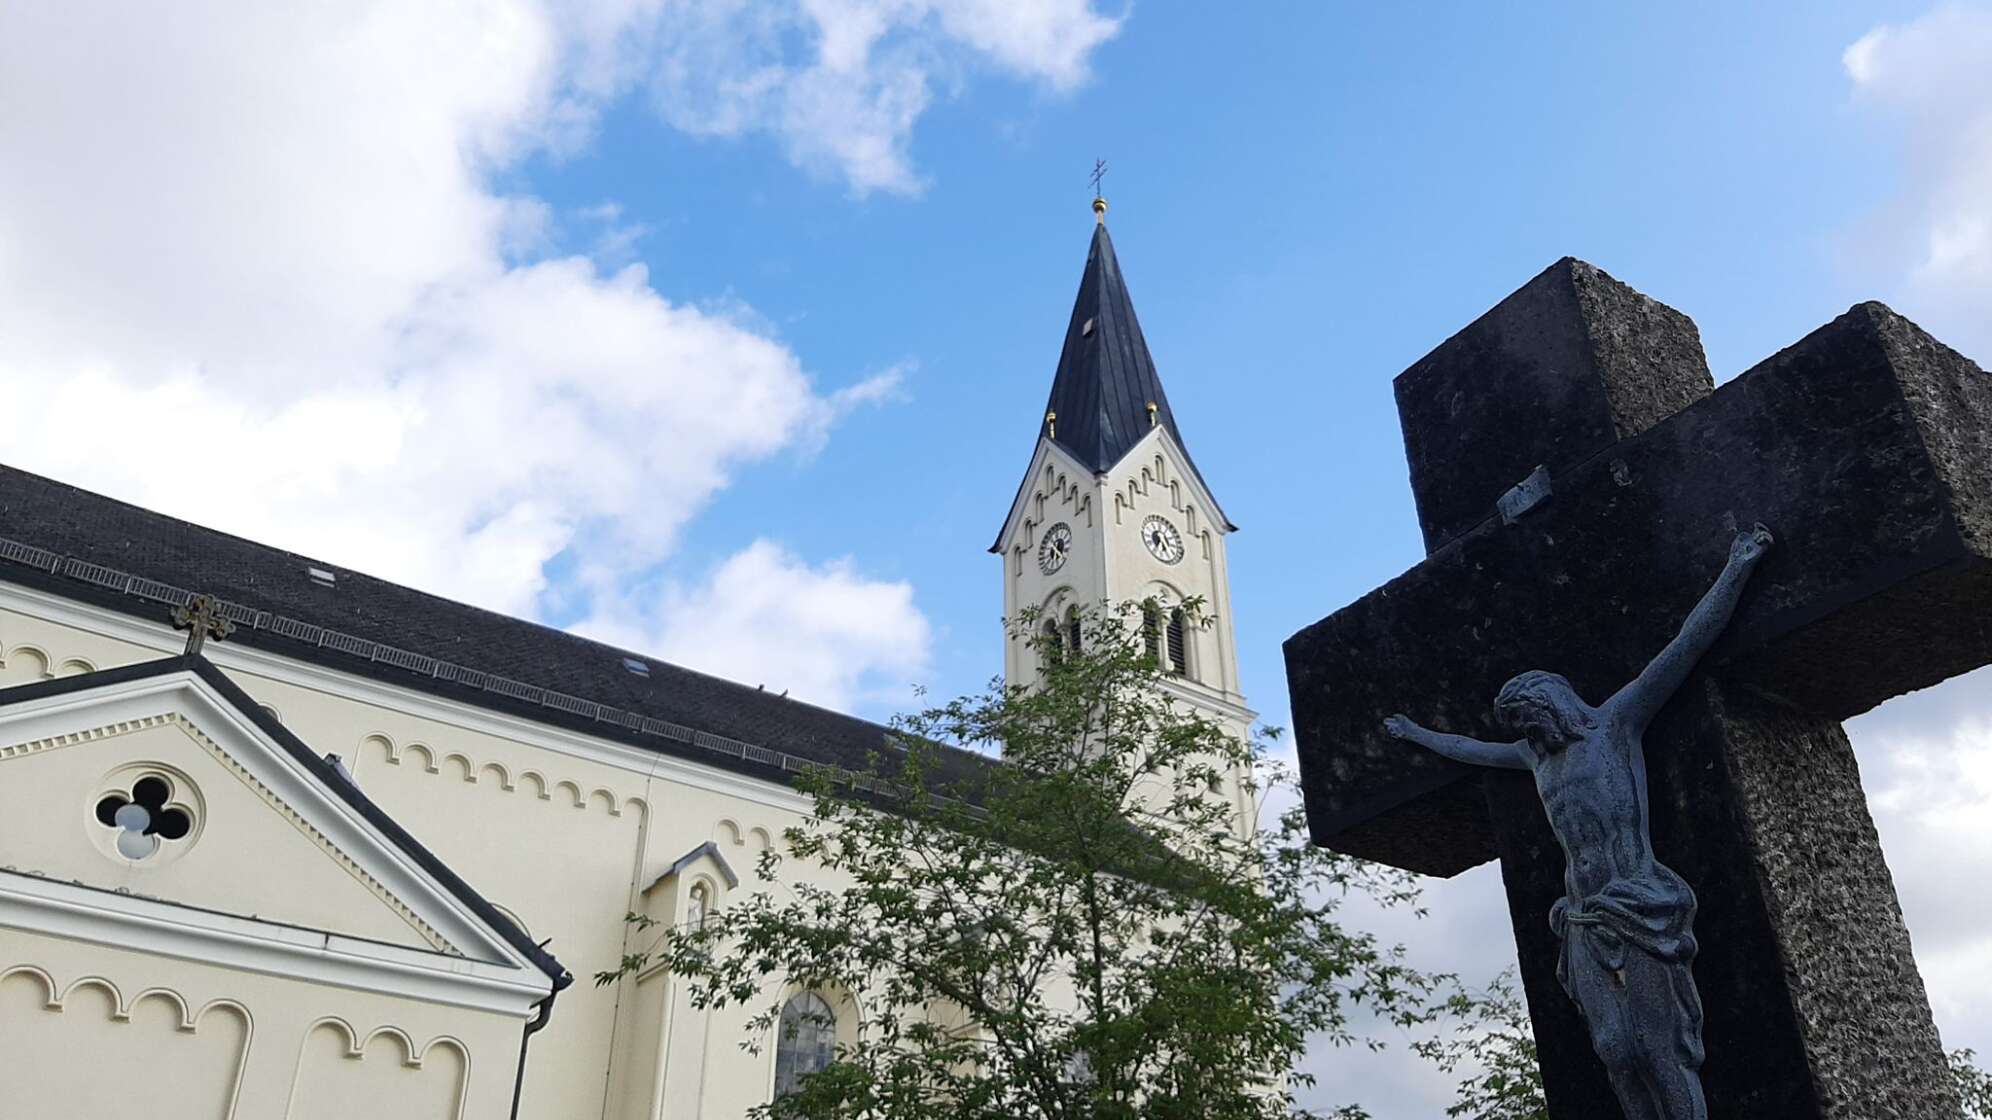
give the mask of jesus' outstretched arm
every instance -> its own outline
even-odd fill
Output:
[[[1607,707],[1634,730],[1643,730],[1689,675],[1700,658],[1713,645],[1732,616],[1750,574],[1774,541],[1771,532],[1759,523],[1752,529],[1738,534],[1732,543],[1730,559],[1715,583],[1689,615],[1678,635],[1637,677],[1610,700]]]
[[[1393,736],[1417,744],[1454,760],[1470,764],[1512,769],[1531,769],[1530,754],[1525,743],[1490,743],[1463,736],[1433,731],[1402,715],[1394,715],[1384,721],[1385,730]]]

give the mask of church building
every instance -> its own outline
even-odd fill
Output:
[[[697,1010],[671,975],[655,968],[600,987],[591,979],[640,947],[626,913],[682,924],[753,890],[755,860],[810,809],[790,779],[812,764],[860,769],[885,739],[882,726],[118,502],[16,469],[0,467],[0,1048],[9,1065],[0,1116],[415,1120],[737,1118],[827,1062],[837,1039],[853,1037],[864,1010],[839,991],[770,992],[804,1025],[745,1051],[748,1009]],[[1106,599],[1143,604],[1144,638],[1168,671],[1172,694],[1244,736],[1254,716],[1240,695],[1224,552],[1230,524],[1191,458],[1142,335],[1097,201],[1098,220],[1030,462],[996,540],[1006,617],[1035,605],[1056,643],[1084,643],[1083,608]],[[1007,679],[1027,683],[1039,668],[1023,641],[1005,639]],[[1252,800],[1234,786],[1241,828],[1251,828]]]

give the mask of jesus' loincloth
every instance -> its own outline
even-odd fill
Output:
[[[1597,1053],[1609,1069],[1617,1070],[1655,1060],[1676,1062],[1697,1070],[1703,1061],[1702,1008],[1690,967],[1698,947],[1691,929],[1697,906],[1693,891],[1674,871],[1656,863],[1648,875],[1616,879],[1582,900],[1560,899],[1551,910],[1549,923],[1562,945],[1556,975],[1587,1021]]]

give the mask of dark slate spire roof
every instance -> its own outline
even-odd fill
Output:
[[[1184,454],[1188,469],[1202,483],[1177,424],[1144,338],[1105,224],[1097,222],[1045,412],[1056,416],[1055,423],[1046,419],[1040,432],[1097,474],[1117,464],[1151,428],[1147,405],[1156,405],[1156,423],[1167,428]],[[1233,528],[1219,510],[1215,512],[1228,529]]]

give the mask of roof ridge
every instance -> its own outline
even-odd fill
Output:
[[[709,763],[791,774],[816,765],[858,774],[872,751],[888,747],[896,733],[890,726],[537,623],[462,603],[367,575],[350,586],[365,593],[318,602],[273,575],[279,568],[302,586],[304,557],[0,464],[0,514],[9,536],[0,538],[0,578],[159,622],[165,618],[142,605],[188,606],[197,592],[158,574],[217,589],[218,610],[239,627],[237,642],[491,709]],[[380,632],[386,615],[412,606],[429,615],[400,633],[424,642],[413,647],[363,636]],[[962,746],[936,744],[965,767],[997,761]],[[453,659],[457,648],[489,653],[496,642],[499,656],[473,656],[481,668]],[[620,662],[624,656],[639,659],[654,671],[640,677]],[[150,553],[162,562],[145,576],[131,569]],[[25,530],[56,549],[12,538]],[[87,556],[61,546],[65,539],[87,548]],[[244,595],[267,602],[267,607],[243,603]],[[101,553],[118,567],[86,558]]]
[[[864,772],[601,703],[542,686],[475,669],[254,608],[212,596],[216,610],[230,621],[300,640],[296,635],[285,633],[286,625],[322,632],[317,646],[421,675],[423,670],[404,661],[432,663],[432,678],[593,719],[618,727],[696,746],[728,756],[779,767],[785,774],[826,767],[837,780],[864,789],[872,788]],[[190,604],[196,593],[0,537],[0,559],[178,607]],[[850,720],[878,729],[887,737],[882,746],[899,734],[892,727],[783,695],[770,698]],[[1000,765],[1002,761],[951,743],[931,742],[940,751],[982,764]],[[737,682],[698,673],[711,680],[737,688],[746,688]],[[150,666],[161,660],[185,660],[181,654],[134,664]],[[159,594],[161,587],[180,595]],[[765,689],[752,689],[754,694],[766,696]],[[357,647],[373,647],[365,655]]]

